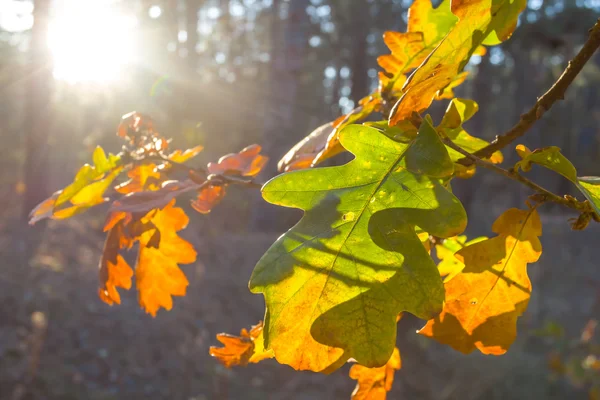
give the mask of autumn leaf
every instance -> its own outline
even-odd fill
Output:
[[[168,160],[177,163],[184,163],[188,161],[192,158],[199,154],[203,150],[203,146],[197,146],[193,148],[188,149],[183,152],[181,150],[177,150],[167,156]]]
[[[388,392],[392,389],[395,371],[401,369],[401,359],[399,350],[395,348],[391,357],[385,365],[381,367],[372,368],[368,368],[358,364],[352,366],[349,373],[351,379],[357,380],[357,385],[351,396],[351,400],[385,400]]]
[[[283,158],[278,162],[278,171],[285,172],[300,169],[308,168],[311,166],[314,159],[325,147],[329,137],[335,129],[333,122],[328,122],[328,123],[321,125],[289,150]]]
[[[196,252],[191,244],[180,237],[177,232],[185,228],[189,220],[182,208],[174,207],[175,198],[162,209],[153,209],[138,219],[126,211],[113,211],[104,226],[108,234],[100,269],[100,286],[99,297],[108,304],[120,303],[120,297],[115,288],[120,287],[130,289],[130,269],[118,253],[120,249],[131,248],[134,242],[139,242],[138,258],[135,270],[135,276],[139,303],[148,313],[154,316],[161,307],[169,310],[173,307],[172,296],[184,296],[189,282],[177,264],[192,264],[196,259]]]
[[[508,38],[516,26],[518,16],[526,5],[526,0],[478,0],[472,1],[456,0],[451,2],[451,11],[459,19],[448,33],[409,78],[403,88],[403,95],[394,107],[390,116],[390,125],[394,125],[401,121],[409,118],[413,112],[421,112],[427,109],[438,92],[448,86],[452,81],[462,70],[473,53],[483,44],[496,44]]]
[[[119,199],[114,201],[109,210],[110,213],[116,212],[137,213],[146,213],[154,209],[160,209],[164,207],[181,194],[188,192],[197,190],[201,188],[202,184],[196,182],[189,179],[182,181],[166,181],[157,189],[153,191],[147,191],[133,192],[126,195]]]
[[[158,190],[160,187],[163,179],[160,173],[157,169],[157,165],[153,163],[149,163],[147,164],[138,165],[131,169],[127,174],[130,179],[115,188],[116,191],[122,194],[126,194],[147,191]]]
[[[443,286],[436,267],[415,231],[415,225],[435,236],[448,237],[461,233],[466,223],[465,211],[459,201],[447,190],[446,185],[453,172],[453,162],[427,118],[414,139],[403,143],[394,141],[376,129],[352,124],[340,134],[341,143],[357,157],[344,166],[290,172],[276,177],[263,187],[263,197],[271,203],[305,210],[304,216],[298,224],[278,239],[256,265],[249,285],[252,292],[264,294],[267,306],[265,321],[265,341],[267,347],[273,349],[278,361],[298,369],[330,372],[352,357],[366,367],[382,367],[391,356],[395,345],[396,317],[403,310],[426,320],[442,309]]]
[[[174,206],[176,200],[172,200],[164,209],[149,212],[146,216],[141,219],[142,223],[149,222],[156,227],[155,231],[146,231],[138,238],[140,246],[137,265],[135,272],[139,304],[149,313],[154,316],[160,307],[170,310],[172,306],[172,296],[185,296],[188,283],[187,279],[177,264],[188,264],[196,261],[196,252],[191,244],[180,237],[176,232],[187,227],[189,219],[182,209]],[[157,231],[160,235],[158,246],[152,242]]]
[[[239,175],[252,177],[257,175],[267,163],[268,159],[269,158],[260,154],[261,146],[257,145],[252,145],[245,148],[238,153],[225,155],[226,156],[221,157],[217,163],[208,163],[208,169],[209,173],[214,174],[239,174]]]
[[[113,223],[113,221],[108,221],[110,226],[105,243],[103,252],[100,263],[99,273],[100,287],[98,293],[101,300],[110,305],[117,304],[121,302],[117,287],[120,287],[127,290],[131,289],[131,279],[133,275],[133,271],[124,259],[119,253],[122,244],[121,239],[122,222]]]
[[[445,283],[446,298],[443,311],[438,317],[431,319],[418,333],[448,345],[463,353],[470,353],[476,348],[485,354],[501,355],[506,352],[516,337],[516,328],[517,318],[526,310],[531,291],[531,284],[527,274],[527,264],[535,262],[539,259],[542,250],[539,237],[543,231],[537,210],[521,210],[512,208],[508,210],[496,220],[492,229],[498,236],[468,246],[458,251],[455,256],[465,265],[464,270]]]
[[[463,235],[446,239],[440,244],[436,244],[435,248],[437,257],[440,261],[438,264],[438,269],[442,277],[445,277],[444,282],[448,281],[461,272],[464,268],[464,264],[459,259],[454,256],[455,253],[463,248],[475,243],[477,243],[487,239],[487,237],[479,237],[467,242],[467,236]]]
[[[105,201],[104,194],[109,187],[122,170],[121,161],[120,157],[112,154],[106,155],[102,148],[98,147],[94,150],[92,157],[95,165],[93,166],[86,164],[79,170],[75,177],[73,182],[62,190],[56,192],[49,198],[43,201],[31,211],[29,224],[33,224],[40,220],[47,218],[60,219],[69,218]]]
[[[191,202],[191,206],[197,211],[203,214],[206,214],[210,212],[214,206],[221,202],[224,197],[226,193],[224,185],[204,185],[199,191],[197,198]]]
[[[240,336],[236,336],[224,333],[216,335],[218,341],[222,343],[225,347],[219,347],[211,346],[209,351],[210,355],[216,358],[228,368],[235,366],[245,366],[249,363],[257,363],[265,359],[272,358],[273,352],[264,348],[263,325],[262,321],[255,325],[248,332],[245,328],[241,330]]]

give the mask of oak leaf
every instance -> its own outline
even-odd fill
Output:
[[[436,244],[435,248],[437,257],[440,261],[438,264],[438,269],[442,277],[444,277],[444,282],[448,281],[461,272],[464,268],[464,264],[459,259],[454,256],[455,253],[463,248],[475,243],[488,239],[487,237],[479,237],[467,242],[467,236],[463,235],[446,239],[440,244]]]
[[[536,262],[540,257],[542,250],[539,238],[542,232],[541,222],[536,209],[522,210],[513,208],[508,210],[495,221],[492,229],[498,236],[468,246],[458,251],[455,255],[465,266],[461,272],[445,283],[446,297],[442,313],[437,317],[429,321],[418,333],[430,337],[463,353],[470,353],[476,348],[485,354],[501,355],[506,352],[516,337],[516,328],[517,318],[526,310],[531,291],[531,284],[526,271],[528,263]]]
[[[516,150],[522,160],[515,164],[515,168],[520,168],[527,173],[531,168],[531,164],[537,164],[560,174],[575,184],[578,189],[582,192],[591,205],[597,215],[600,219],[600,177],[577,177],[577,172],[574,166],[565,156],[560,153],[560,148],[553,146],[534,150],[533,152],[523,145],[517,145]],[[582,214],[583,218],[591,216]]]
[[[226,155],[220,158],[217,163],[208,163],[208,170],[210,174],[238,174],[243,176],[254,177],[261,171],[268,161],[268,157],[264,156],[260,154],[261,146],[255,144],[245,148],[238,153],[234,153]]]
[[[216,336],[218,341],[222,343],[225,347],[219,347],[211,346],[209,350],[210,355],[216,358],[228,368],[235,366],[245,366],[249,363],[257,363],[265,359],[273,358],[273,352],[264,348],[263,325],[262,321],[252,327],[250,330],[242,329],[239,336],[222,333]]]
[[[396,347],[386,365],[380,367],[368,368],[358,364],[352,366],[349,373],[350,378],[357,380],[357,384],[351,396],[351,400],[385,400],[388,392],[392,389],[395,371],[401,369],[401,359],[399,351]]]
[[[430,122],[427,118],[416,137],[403,143],[392,140],[375,128],[351,124],[340,133],[341,144],[357,157],[344,166],[291,172],[276,177],[262,188],[263,197],[271,203],[305,210],[304,216],[298,224],[279,238],[259,261],[252,275],[249,286],[252,292],[264,294],[267,307],[265,322],[265,344],[272,349],[278,361],[298,369],[329,372],[337,368],[350,358],[367,367],[382,367],[391,356],[395,345],[396,317],[403,310],[426,320],[441,310],[443,299],[443,286],[436,267],[415,231],[415,225],[435,236],[450,237],[460,233],[466,225],[466,214],[460,202],[447,189],[448,179],[453,175],[453,163]]]
[[[454,0],[451,4],[451,11],[459,20],[429,55],[423,63],[412,73],[403,88],[403,94],[394,107],[390,116],[390,125],[394,125],[401,121],[409,118],[413,112],[419,113],[428,108],[437,93],[449,85],[452,81],[463,69],[469,59],[482,44],[496,44],[508,38],[516,26],[518,16],[526,5],[526,0]]]
[[[49,198],[43,201],[31,211],[29,224],[33,224],[40,220],[47,218],[60,219],[65,219],[82,212],[94,206],[105,202],[104,193],[109,187],[122,170],[121,160],[119,156],[111,154],[107,156],[101,147],[97,147],[94,151],[92,157],[95,165],[84,164],[77,173],[72,183],[62,190],[56,192]]]

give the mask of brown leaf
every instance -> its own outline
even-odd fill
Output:
[[[206,185],[199,190],[198,196],[196,199],[191,201],[191,206],[197,211],[203,214],[206,214],[210,212],[214,206],[221,202],[224,197],[226,193],[224,185]]]
[[[357,380],[357,385],[352,394],[351,400],[385,400],[388,392],[392,389],[395,371],[401,369],[401,358],[398,348],[395,348],[390,360],[384,366],[377,368],[368,368],[358,364],[351,367],[349,374],[350,378]]]
[[[208,171],[212,174],[220,174],[224,175],[229,174],[239,174],[239,175],[252,177],[257,175],[267,163],[268,159],[269,158],[260,154],[261,146],[255,144],[245,148],[238,153],[225,155],[226,156],[221,157],[217,163],[208,163]]]
[[[245,328],[241,330],[240,336],[236,336],[224,333],[216,335],[218,341],[222,343],[225,347],[219,347],[211,346],[209,352],[211,356],[215,357],[228,368],[235,366],[245,366],[249,363],[255,363],[273,357],[272,351],[264,349],[263,328],[262,320],[248,332]]]

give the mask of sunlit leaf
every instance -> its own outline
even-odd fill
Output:
[[[512,208],[507,211],[497,219],[492,228],[498,236],[470,245],[458,251],[455,256],[466,265],[461,272],[445,283],[446,297],[442,313],[437,317],[429,321],[419,332],[464,353],[470,353],[476,348],[485,354],[499,355],[505,353],[515,339],[517,318],[526,310],[531,292],[531,284],[527,274],[527,264],[535,262],[539,259],[542,250],[539,238],[543,232],[539,216],[536,210],[520,210]]]
[[[357,385],[352,394],[351,400],[385,400],[388,392],[392,389],[395,371],[401,369],[401,359],[399,351],[396,347],[385,366],[373,368],[368,368],[358,364],[351,367],[349,374],[351,378],[357,380]]]
[[[485,140],[472,136],[464,130],[462,125],[471,118],[477,112],[479,108],[477,103],[471,100],[455,98],[449,104],[441,123],[437,129],[442,131],[451,141],[470,153],[473,153],[489,145]],[[448,147],[449,155],[454,162],[464,158],[464,155]],[[501,152],[497,150],[488,160],[493,163],[500,163],[504,160]],[[462,177],[470,177],[475,170],[473,168],[457,170],[457,176]]]
[[[149,163],[136,166],[128,172],[129,180],[114,188],[118,193],[125,194],[146,191],[158,190],[161,186],[162,178],[160,173],[157,169],[157,165],[153,163]]]
[[[455,77],[461,72],[471,56],[479,47],[487,37],[486,44],[494,44],[498,41],[508,38],[516,26],[518,15],[526,5],[526,0],[454,0],[451,4],[452,13],[460,19],[420,66],[414,72],[409,78],[403,89],[404,93],[392,111],[390,118],[390,125],[394,125],[401,121],[410,117],[413,112],[421,112],[428,108],[437,93],[450,84]]]
[[[525,172],[530,171],[532,163],[538,164],[554,171],[562,175],[571,181],[577,184],[577,171],[570,161],[560,153],[560,148],[554,146],[537,149],[533,152],[523,145],[517,145],[516,150],[522,160],[515,164],[515,168],[520,168]]]
[[[470,245],[487,239],[487,237],[479,237],[468,242],[466,235],[445,239],[442,243],[435,246],[437,259],[439,259],[438,268],[441,276],[445,277],[444,281],[447,282],[463,270],[465,264],[453,255],[459,250]]]
[[[143,218],[141,222],[151,222],[156,228],[156,231],[147,231],[142,234],[139,239],[140,246],[137,266],[135,272],[139,304],[149,313],[154,316],[160,307],[170,310],[172,306],[172,296],[184,296],[189,282],[177,264],[192,264],[196,259],[196,252],[191,244],[180,237],[176,232],[186,227],[189,219],[183,210],[174,206],[174,199],[164,209],[151,212]],[[154,242],[157,230],[160,236],[158,245]]]
[[[578,189],[582,192],[598,216],[600,216],[600,177],[577,177],[577,172],[574,166],[565,156],[560,153],[560,149],[554,146],[530,151],[525,145],[517,145],[516,150],[522,160],[515,164],[516,169],[520,168],[527,173],[531,168],[531,164],[537,164],[560,174],[575,184]],[[588,224],[583,223],[583,229]]]
[[[239,336],[222,333],[217,335],[217,340],[222,343],[225,347],[219,347],[211,346],[209,351],[210,355],[216,358],[228,368],[235,366],[245,366],[249,363],[257,363],[265,359],[272,358],[274,354],[269,350],[265,350],[264,346],[263,329],[263,325],[261,321],[259,324],[253,326],[249,331],[242,329]]]
[[[224,197],[226,192],[224,186],[220,185],[206,185],[200,189],[197,198],[191,202],[191,206],[197,211],[203,214],[209,213],[217,204],[221,202]]]
[[[600,177],[579,177],[578,180],[577,186],[589,201],[597,214],[600,216]]]
[[[133,275],[133,271],[124,259],[119,253],[121,246],[121,234],[122,224],[120,223],[111,227],[107,235],[102,256],[100,263],[99,274],[100,285],[98,293],[101,300],[110,305],[115,304],[121,304],[120,296],[117,290],[118,287],[128,290],[131,288],[131,279]]]
[[[178,163],[184,163],[188,161],[193,158],[201,152],[205,148],[202,146],[197,146],[186,150],[182,152],[181,150],[177,150],[167,156],[170,161]]]
[[[288,151],[284,157],[278,162],[278,170],[281,172],[285,172],[293,170],[302,169],[310,167],[315,157],[325,148],[328,138],[335,129],[333,122],[329,122],[317,128]]]
[[[252,177],[257,175],[267,163],[268,159],[269,158],[260,154],[261,146],[257,145],[252,145],[245,148],[238,153],[225,155],[226,156],[221,157],[217,163],[208,163],[208,171],[212,174],[237,174]]]
[[[442,308],[443,286],[437,269],[415,232],[415,225],[435,236],[448,237],[461,233],[466,224],[466,216],[462,205],[445,187],[453,172],[453,164],[430,122],[426,118],[416,138],[406,143],[395,142],[376,129],[352,124],[343,130],[340,137],[342,144],[357,157],[344,166],[291,172],[278,176],[263,187],[263,197],[271,203],[305,210],[305,215],[297,225],[278,239],[257,264],[250,282],[251,292],[264,294],[266,300],[265,337],[266,347],[273,349],[278,361],[298,369],[330,372],[352,357],[366,367],[382,367],[391,356],[395,345],[396,317],[401,311],[407,311],[421,318],[428,319]]]

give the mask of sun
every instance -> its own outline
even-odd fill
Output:
[[[100,83],[104,84],[124,79],[126,72],[126,67],[132,63],[135,53],[137,20],[133,17],[127,16],[120,13],[111,2],[104,0],[77,0],[64,2],[54,14],[49,26],[48,43],[52,54],[54,67],[53,74],[56,79],[72,83],[87,82]]]

